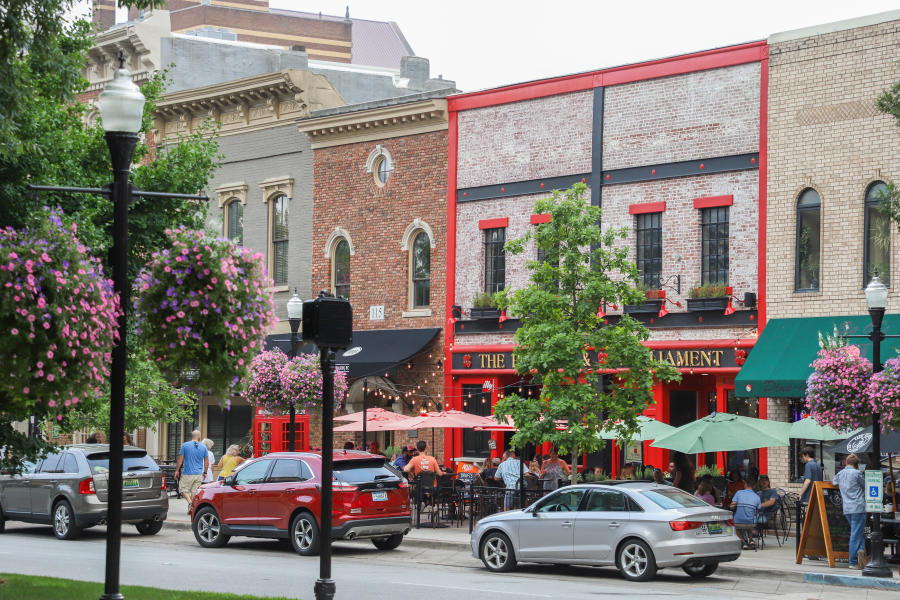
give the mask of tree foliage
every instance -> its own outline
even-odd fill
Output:
[[[893,116],[900,127],[900,80],[889,88],[883,91],[876,101],[877,108],[883,113]],[[887,189],[880,199],[881,209],[890,216],[891,220],[900,227],[900,188],[892,181],[887,183]]]
[[[535,213],[551,214],[551,220],[530,230],[524,237],[506,243],[507,252],[522,255],[532,240],[544,258],[543,262],[529,261],[530,280],[523,289],[498,293],[498,305],[522,317],[522,324],[515,334],[517,346],[514,352],[517,371],[542,387],[537,399],[510,394],[496,404],[495,414],[508,415],[519,430],[511,439],[514,447],[529,442],[550,442],[574,456],[579,451],[593,452],[603,447],[604,442],[595,435],[607,424],[616,428],[626,440],[638,430],[637,418],[652,401],[653,380],[670,381],[681,377],[670,364],[655,360],[642,342],[650,337],[647,328],[627,315],[610,325],[598,310],[602,306],[637,304],[644,297],[637,290],[637,268],[628,260],[627,249],[618,243],[628,232],[624,229],[599,230],[600,209],[589,205],[584,197],[586,186],[580,183],[536,202]],[[564,420],[565,430],[557,430]]]

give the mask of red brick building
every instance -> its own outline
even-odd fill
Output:
[[[435,94],[424,94],[407,98],[320,111],[299,123],[300,130],[308,135],[313,149],[314,173],[312,247],[312,290],[324,289],[349,298],[354,308],[354,345],[337,356],[337,364],[348,370],[351,387],[346,409],[350,413],[363,409],[364,394],[367,407],[377,406],[408,415],[443,408],[443,330],[446,276],[447,109],[445,99]],[[378,440],[381,446],[416,442],[404,432],[369,434],[368,440]],[[434,436],[439,461],[443,458],[443,432],[436,430]],[[337,434],[337,439],[361,441],[361,434]],[[432,430],[423,430],[418,434],[432,447]],[[311,423],[312,440],[320,439],[317,423]]]
[[[765,143],[767,47],[763,41],[676,57],[449,97],[448,235],[446,393],[450,407],[486,415],[503,392],[527,390],[529,381],[512,368],[513,336],[519,321],[471,311],[476,294],[524,286],[530,276],[524,262],[537,258],[533,247],[522,255],[506,256],[502,243],[520,237],[542,221],[533,211],[535,199],[578,182],[587,182],[592,203],[602,208],[602,227],[629,228],[624,244],[640,271],[643,286],[655,292],[644,304],[623,309],[651,329],[650,349],[682,371],[680,384],[657,384],[647,415],[678,426],[717,410],[766,418],[766,404],[734,397],[734,378],[756,338],[765,307]],[[466,432],[446,444],[461,445],[464,455],[496,455],[504,446],[503,434],[493,434],[493,445],[485,434]],[[719,299],[700,303],[689,297],[691,288],[718,283],[728,287]],[[667,467],[668,453],[645,444],[630,459]],[[606,451],[585,458],[587,465],[609,468],[620,461],[617,453]],[[766,469],[766,449],[750,456],[751,465]],[[620,317],[623,307],[606,308],[611,323]],[[735,452],[728,462],[743,462]],[[696,457],[699,464],[714,457]]]

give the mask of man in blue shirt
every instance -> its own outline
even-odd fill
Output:
[[[200,442],[201,432],[195,429],[192,433],[192,440],[184,443],[181,448],[178,456],[175,476],[179,483],[179,490],[188,502],[188,511],[189,515],[192,501],[197,492],[209,465],[208,452],[206,446]]]
[[[735,524],[746,525],[757,525],[757,514],[761,507],[761,502],[759,496],[752,490],[756,484],[756,480],[749,476],[744,482],[744,489],[735,493],[732,499],[731,505],[731,509],[735,511],[734,518]],[[752,542],[745,537],[747,530],[746,528],[738,528],[742,538],[742,549],[750,549]]]
[[[810,446],[805,446],[801,452],[801,459],[804,463],[804,467],[803,484],[800,491],[800,499],[802,504],[808,504],[813,482],[824,480],[821,466],[815,461],[815,450]]]
[[[864,494],[865,488],[864,473],[857,469],[860,460],[856,454],[850,454],[846,460],[847,466],[835,475],[832,483],[838,486],[841,494],[844,514],[850,524],[849,559],[851,569],[862,569],[864,565],[864,538],[863,531],[866,519]]]
[[[500,464],[495,473],[495,479],[503,481],[507,490],[504,501],[504,509],[508,510],[512,508],[515,502],[515,492],[517,484],[519,480],[521,466],[514,449],[507,452],[508,458]]]

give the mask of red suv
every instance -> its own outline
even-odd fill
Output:
[[[288,539],[300,555],[316,555],[320,548],[321,455],[317,453],[271,453],[243,464],[223,481],[202,485],[192,504],[192,529],[199,544],[205,547],[222,547],[233,536]],[[378,549],[389,550],[398,547],[411,527],[410,505],[407,480],[381,456],[359,451],[334,451],[332,539],[370,539]]]

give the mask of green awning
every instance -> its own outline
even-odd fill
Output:
[[[767,324],[735,380],[735,395],[741,397],[805,397],[806,381],[812,371],[811,364],[815,359],[818,351],[818,334],[831,335],[836,325],[840,333],[852,335],[871,333],[871,319],[869,315],[772,319]],[[888,339],[881,343],[881,362],[897,356],[900,347],[900,339]],[[900,315],[885,315],[882,327],[884,334],[900,334]],[[872,345],[869,340],[851,338],[849,342],[860,347],[862,354],[872,360]]]

